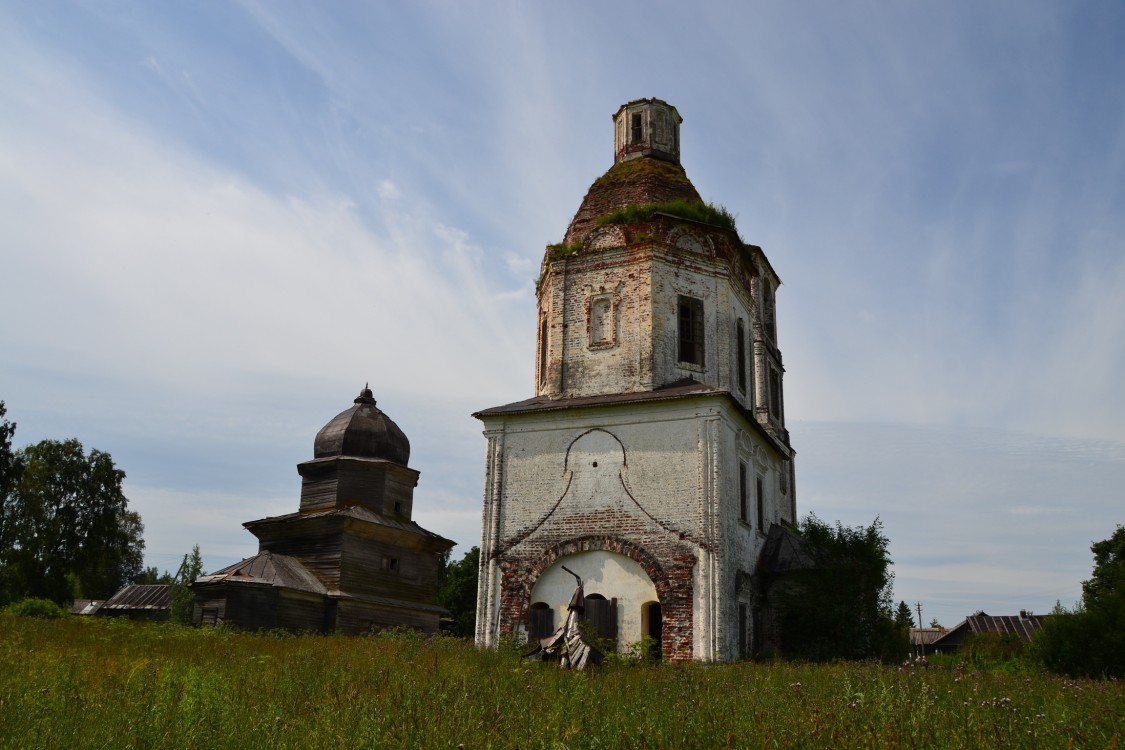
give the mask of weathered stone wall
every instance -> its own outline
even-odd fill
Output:
[[[536,392],[554,398],[640,391],[652,387],[651,340],[645,333],[651,329],[652,312],[649,289],[650,261],[647,253],[627,251],[622,247],[558,262],[548,279],[549,291],[540,302],[540,316],[548,321],[547,377]],[[591,314],[608,301],[608,317],[602,324],[603,335],[594,341]]]
[[[756,358],[755,340],[762,328],[757,319],[761,309],[752,296],[751,281],[757,272],[731,234],[715,229],[700,229],[665,220],[624,229],[612,225],[592,233],[583,252],[547,262],[539,294],[536,395],[561,398],[645,391],[687,378],[727,390],[747,408],[755,408]],[[699,366],[679,361],[678,306],[681,295],[703,301],[705,320],[704,363]],[[744,321],[747,389],[737,387],[736,332],[739,318]]]
[[[679,112],[661,100],[634,100],[615,113],[615,164],[592,184],[559,245],[547,247],[537,288],[535,404],[514,404],[480,413],[487,439],[477,630],[478,643],[491,644],[522,632],[538,579],[566,556],[601,561],[598,576],[623,555],[633,573],[620,580],[631,592],[618,617],[640,617],[637,599],[654,587],[664,619],[662,650],[666,658],[728,659],[739,656],[753,637],[753,575],[771,523],[794,521],[793,455],[784,426],[781,355],[776,342],[774,295],[780,282],[760,248],[744,244],[723,217],[674,204],[702,202],[679,162]],[[692,337],[684,337],[681,362],[681,319],[691,326]],[[632,621],[618,632],[638,633]],[[635,397],[653,391],[652,400]]]
[[[739,522],[738,455],[746,458],[754,476],[762,473],[767,487],[777,487],[776,473],[784,463],[724,395],[710,397],[520,415],[486,420],[489,450],[478,619],[478,641],[489,644],[522,632],[538,577],[561,557],[595,549],[621,554],[635,561],[653,583],[664,611],[663,650],[667,659],[737,657],[737,585],[752,572],[765,536],[755,523]],[[782,516],[775,490],[766,493],[766,519],[775,521]],[[639,612],[621,610],[621,617],[639,618]],[[640,627],[621,623],[624,631]]]

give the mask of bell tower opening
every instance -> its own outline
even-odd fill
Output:
[[[679,129],[682,119],[675,107],[659,99],[637,99],[624,105],[613,115],[615,136],[615,163],[643,156],[649,156],[677,164],[680,160],[679,143]]]

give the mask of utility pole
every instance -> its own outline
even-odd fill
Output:
[[[922,619],[922,606],[920,601],[916,601],[916,609],[918,616],[918,627],[924,627]]]

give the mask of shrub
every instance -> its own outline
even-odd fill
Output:
[[[8,606],[4,611],[19,616],[34,617],[42,619],[54,619],[64,617],[68,612],[51,600],[43,598],[30,597],[23,599]]]

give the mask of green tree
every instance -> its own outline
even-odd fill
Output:
[[[836,659],[881,659],[885,661],[899,661],[909,653],[908,630],[896,625],[892,607],[892,563],[888,553],[889,542],[878,518],[869,526],[846,527],[838,522],[832,527],[811,513],[798,525],[806,551],[814,563],[804,569],[789,572],[770,584],[778,586],[774,597],[779,617],[778,627],[782,655],[816,661]]]
[[[1056,673],[1087,677],[1125,677],[1125,527],[1117,526],[1115,532],[1107,539],[1093,544],[1094,566],[1091,578],[1083,583],[1083,601],[1070,613],[1059,604],[1033,638],[1030,652],[1044,667]]]
[[[6,408],[4,402],[0,400],[0,608],[20,597],[21,587],[16,579],[16,571],[5,562],[4,552],[13,546],[12,535],[12,510],[11,497],[22,471],[22,461],[20,455],[12,449],[12,439],[17,425],[6,420]]]
[[[6,517],[3,513],[7,508],[7,499],[14,489],[22,472],[22,460],[18,453],[12,449],[12,440],[17,425],[6,420],[6,407],[4,402],[0,400],[0,500],[4,501],[0,508],[0,548],[6,548],[6,539],[3,535],[6,527],[4,522]]]
[[[910,608],[904,601],[901,600],[895,613],[895,621],[897,625],[909,629],[915,627],[913,617]]]
[[[455,634],[468,637],[473,635],[475,631],[477,589],[480,553],[478,547],[473,546],[460,561],[446,564],[439,580],[438,604],[448,610],[455,624],[454,629]]]
[[[2,499],[2,545],[0,551],[3,591],[0,596],[8,601],[30,596],[47,598],[61,604],[76,597],[107,598],[141,572],[143,559],[143,527],[139,515],[129,510],[122,488],[124,472],[116,468],[109,454],[94,449],[87,455],[78,440],[45,440],[18,451],[15,458],[22,466],[17,479]]]
[[[185,625],[192,625],[194,609],[194,594],[190,588],[191,583],[204,574],[199,546],[195,544],[190,554],[186,554],[176,574],[170,583],[169,602],[169,619],[173,622]]]
[[[1091,549],[1094,556],[1094,566],[1091,579],[1083,582],[1083,601],[1086,609],[1096,609],[1104,607],[1119,609],[1125,598],[1125,527],[1119,525],[1109,539],[1092,544]]]
[[[150,566],[145,568],[131,581],[136,584],[172,584],[175,580],[175,576],[166,570],[162,574],[156,566]]]

